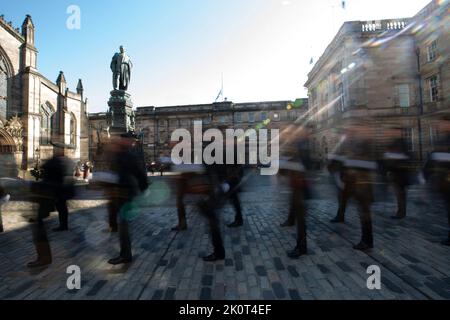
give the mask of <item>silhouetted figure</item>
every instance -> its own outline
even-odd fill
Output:
[[[73,174],[73,167],[70,161],[63,154],[63,147],[55,145],[55,156],[49,160],[45,162],[42,168],[43,172],[42,181],[32,184],[33,192],[38,198],[39,207],[37,217],[32,224],[33,240],[37,254],[37,260],[28,264],[28,267],[39,267],[47,265],[52,262],[52,256],[44,221],[56,207],[59,215],[59,227],[53,230],[58,232],[68,230],[68,215],[67,200],[73,198],[74,194],[74,187],[72,178]]]
[[[110,224],[114,228],[117,224],[117,219],[119,219],[118,227],[120,243],[120,252],[119,256],[108,261],[109,264],[115,265],[132,262],[132,256],[131,239],[129,229],[129,221],[131,220],[127,213],[126,209],[141,192],[145,191],[148,187],[147,175],[143,158],[136,150],[137,138],[132,134],[123,134],[120,138],[114,139],[111,143],[111,170],[115,180],[111,184],[109,192],[109,200],[110,202],[108,207],[110,220]]]
[[[213,164],[213,165],[206,165],[207,174],[210,182],[211,188],[207,199],[202,201],[198,204],[201,214],[207,218],[209,226],[213,248],[213,253],[203,258],[204,261],[211,262],[225,259],[225,249],[224,247],[219,224],[219,220],[217,216],[219,207],[220,208],[225,204],[225,194],[220,177],[222,175],[221,172],[225,169],[224,165]]]
[[[295,248],[287,253],[288,257],[296,259],[303,255],[307,254],[306,212],[307,213],[305,202],[309,196],[309,183],[307,177],[307,170],[311,168],[312,164],[310,157],[310,153],[308,140],[309,136],[309,129],[301,127],[293,126],[287,129],[288,134],[283,133],[285,142],[283,155],[280,161],[280,170],[281,174],[287,175],[289,180],[289,184],[291,191],[291,197],[289,207],[289,213],[287,221],[281,225],[284,226],[295,224],[297,228],[297,242]]]
[[[206,165],[206,170],[211,188],[207,199],[199,203],[200,212],[207,218],[209,224],[214,250],[212,254],[203,258],[206,261],[210,262],[225,259],[225,251],[222,238],[220,231],[219,220],[217,215],[219,210],[225,205],[227,201],[231,200],[232,204],[236,211],[236,215],[233,223],[229,224],[228,227],[233,228],[238,227],[243,225],[242,211],[238,195],[241,186],[241,182],[243,175],[243,170],[241,165],[237,164],[238,155],[236,147],[234,144],[230,146],[224,145],[223,164],[218,164]],[[230,147],[234,149],[234,160],[232,164],[226,164],[226,153],[231,151]]]
[[[411,156],[408,151],[407,142],[401,137],[402,133],[401,129],[392,129],[390,136],[391,140],[386,147],[385,154],[384,152],[382,162],[383,173],[387,175],[389,182],[392,184],[397,201],[397,214],[391,218],[395,219],[402,219],[406,217],[407,201],[407,189],[410,184],[411,179],[410,174],[410,166]]]
[[[232,228],[237,228],[243,226],[244,222],[241,205],[239,197],[239,193],[241,192],[241,185],[244,174],[243,166],[237,163],[237,156],[234,164],[227,164],[225,168],[225,175],[220,178],[224,187],[227,191],[225,195],[231,203],[235,211],[235,217],[233,222],[228,224],[227,227]],[[235,150],[235,156],[236,154],[236,148]]]
[[[206,174],[205,167],[202,165],[189,164],[191,165],[181,164],[183,165],[173,166],[173,171],[179,175],[175,178],[176,184],[176,202],[178,218],[178,222],[177,226],[173,227],[171,231],[182,231],[187,230],[186,207],[185,209],[184,199],[187,194],[199,194],[208,195],[210,191],[211,186],[209,185],[209,181]]]
[[[345,185],[343,181],[344,169],[344,164],[346,159],[344,149],[347,143],[347,136],[344,134],[341,139],[334,152],[327,155],[327,169],[330,175],[332,182],[336,189],[338,201],[338,210],[336,216],[329,222],[334,223],[345,223],[345,213],[347,202],[346,194],[344,193]]]
[[[425,166],[424,171],[426,179],[431,183],[433,188],[442,198],[446,205],[448,220],[448,232],[447,239],[443,240],[442,244],[446,246],[450,246],[450,116],[447,116],[440,121],[438,131],[440,136],[435,146],[435,151],[431,153]]]
[[[338,217],[339,221],[343,221],[347,202],[350,198],[354,198],[358,204],[362,233],[361,242],[353,247],[357,250],[367,250],[373,248],[374,244],[373,240],[372,221],[370,208],[373,201],[373,175],[377,167],[374,157],[372,146],[372,131],[368,125],[352,125],[347,131],[347,137],[346,146],[344,149],[345,157],[343,173],[343,183],[342,198],[340,202],[341,207],[338,212]]]

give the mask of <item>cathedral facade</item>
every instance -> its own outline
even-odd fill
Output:
[[[83,96],[83,86],[80,79],[75,92],[70,91],[67,87],[67,83],[63,71],[58,74],[56,83],[41,75],[37,68],[38,52],[35,45],[35,27],[31,18],[27,15],[20,29],[5,21],[3,16],[0,16],[0,150],[2,158],[14,158],[21,178],[29,178],[29,172],[38,163],[52,157],[56,148],[64,148],[64,154],[74,160],[88,160],[87,108],[87,101]]]

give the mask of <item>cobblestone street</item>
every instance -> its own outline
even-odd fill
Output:
[[[108,233],[105,202],[97,195],[94,200],[76,200],[71,203],[70,231],[65,233],[49,232],[54,262],[48,269],[27,270],[26,263],[35,259],[35,254],[27,218],[33,212],[29,204],[12,201],[2,210],[6,233],[0,234],[0,299],[11,299],[247,299],[450,299],[450,248],[441,246],[439,242],[447,233],[446,213],[441,206],[430,199],[425,202],[426,194],[418,188],[411,190],[407,220],[395,221],[389,218],[396,211],[393,199],[389,197],[373,205],[375,248],[366,254],[353,250],[352,245],[358,242],[360,235],[359,219],[354,205],[349,206],[346,225],[329,224],[337,209],[334,191],[326,182],[326,177],[318,177],[315,189],[317,196],[310,201],[307,220],[309,255],[293,261],[286,257],[286,251],[295,246],[295,228],[280,228],[280,224],[287,216],[288,189],[274,178],[253,177],[241,195],[246,225],[240,229],[229,229],[224,226],[233,219],[234,211],[229,205],[221,211],[222,227],[226,249],[226,260],[218,263],[205,263],[199,257],[211,251],[207,225],[194,206],[194,199],[188,199],[188,230],[184,232],[170,232],[177,221],[176,208],[170,192],[169,177],[157,178],[152,186],[155,202],[142,209],[142,213],[131,225],[135,260],[127,267],[112,267],[106,261],[118,254],[118,235]],[[67,277],[66,268],[72,264],[81,267],[82,290],[69,291],[66,286]],[[382,290],[367,290],[367,268],[370,264],[381,267]],[[47,230],[57,225],[57,216],[54,212],[47,223]]]

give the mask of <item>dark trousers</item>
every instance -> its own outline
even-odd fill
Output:
[[[0,233],[4,232],[3,222],[2,217],[2,208],[0,205]]]
[[[238,222],[243,222],[243,218],[242,211],[239,198],[238,192],[232,192],[231,196],[230,194],[230,199],[232,204],[234,208],[236,213],[235,216],[235,221]]]
[[[131,238],[129,230],[129,223],[124,217],[120,217],[119,214],[121,209],[126,202],[122,199],[114,199],[109,202],[108,208],[110,228],[115,228],[119,231],[120,251],[120,257],[130,260],[132,259],[132,253]]]
[[[37,260],[43,262],[47,263],[51,263],[52,259],[51,250],[47,234],[46,228],[44,220],[49,214],[51,210],[51,207],[48,202],[43,202],[39,203],[38,216],[36,220],[32,225],[33,242],[36,249],[37,256]]]
[[[402,218],[406,216],[406,211],[407,201],[406,203],[407,193],[406,187],[404,184],[397,182],[393,181],[393,186],[397,201],[397,216]]]
[[[336,218],[341,221],[344,221],[345,219],[345,213],[348,201],[350,197],[349,190],[344,187],[343,189],[338,189],[338,210]]]
[[[64,199],[57,199],[55,203],[56,210],[58,211],[58,215],[60,228],[67,229],[68,229],[68,214],[67,201]]]
[[[113,231],[117,231],[118,229],[118,213],[120,210],[121,209],[117,207],[118,205],[117,201],[110,201],[108,204],[108,216],[109,228]]]
[[[372,221],[370,208],[373,201],[373,191],[370,172],[362,171],[358,170],[354,171],[347,172],[345,176],[345,186],[341,196],[340,211],[337,212],[343,217],[347,203],[350,198],[354,198],[357,203],[362,231],[361,242],[369,246],[373,246],[373,238]]]
[[[130,260],[132,259],[132,255],[131,238],[129,230],[129,223],[128,221],[124,219],[120,219],[119,228],[120,251],[120,257]]]
[[[293,215],[296,222],[297,232],[297,247],[305,251],[306,251],[307,247],[306,230],[306,220],[305,218],[306,214],[306,210],[304,202],[304,197],[303,190],[299,188],[293,188],[291,198],[290,212]]]
[[[183,202],[186,190],[186,184],[185,180],[181,180],[177,182],[176,198],[176,202],[178,218],[178,227],[182,229],[184,229],[187,227],[186,212],[185,206]]]
[[[212,193],[207,200],[200,202],[199,206],[201,214],[207,219],[210,231],[211,238],[214,251],[215,255],[224,256],[225,254],[225,250],[222,237],[220,228],[219,221],[217,214],[218,209],[224,205],[225,199],[224,195],[217,196]]]

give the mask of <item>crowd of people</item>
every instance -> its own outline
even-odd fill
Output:
[[[361,227],[361,241],[353,249],[365,251],[374,248],[371,206],[374,201],[374,183],[377,176],[383,176],[391,185],[397,200],[397,211],[391,218],[398,220],[408,217],[407,196],[408,187],[420,180],[428,181],[433,191],[440,195],[446,206],[449,232],[442,244],[450,247],[450,118],[444,118],[439,121],[438,130],[441,138],[435,143],[435,149],[422,164],[409,152],[400,128],[385,129],[386,142],[381,146],[374,141],[374,129],[370,123],[359,122],[340,129],[341,141],[328,156],[328,171],[336,188],[337,214],[329,223],[345,223],[347,205],[352,198],[357,204]],[[237,228],[244,226],[245,220],[239,194],[246,181],[246,167],[237,162],[226,164],[226,153],[232,150],[235,157],[237,153],[233,146],[224,145],[223,162],[210,165],[181,164],[172,166],[176,181],[176,204],[178,215],[178,225],[171,230],[184,232],[188,227],[184,200],[187,194],[199,194],[203,195],[196,205],[200,214],[204,216],[209,228],[213,252],[202,258],[208,262],[225,259],[226,254],[219,221],[220,210],[230,201],[235,211],[235,220],[226,227]],[[133,262],[131,228],[135,210],[139,210],[135,202],[149,187],[149,179],[143,155],[137,145],[139,140],[131,133],[111,137],[111,142],[102,149],[105,161],[102,170],[95,171],[91,183],[103,190],[108,203],[109,230],[119,234],[120,250],[118,256],[108,261],[113,265]],[[312,193],[311,176],[313,166],[309,144],[312,129],[307,125],[292,125],[280,133],[280,145],[279,174],[286,177],[291,192],[288,215],[280,227],[296,226],[297,240],[286,256],[295,259],[307,254],[307,202]],[[45,266],[52,263],[52,254],[44,221],[52,211],[59,211],[59,226],[54,232],[64,232],[69,230],[67,201],[73,198],[75,194],[73,167],[63,153],[63,146],[54,145],[55,156],[42,165],[42,179],[32,184],[33,201],[40,205],[35,218],[31,219],[33,239],[37,255],[37,259],[27,265],[32,268]],[[92,170],[92,164],[87,163],[74,175],[87,180]],[[9,195],[4,188],[0,188],[0,202],[9,201]],[[4,229],[0,221],[0,233]]]

